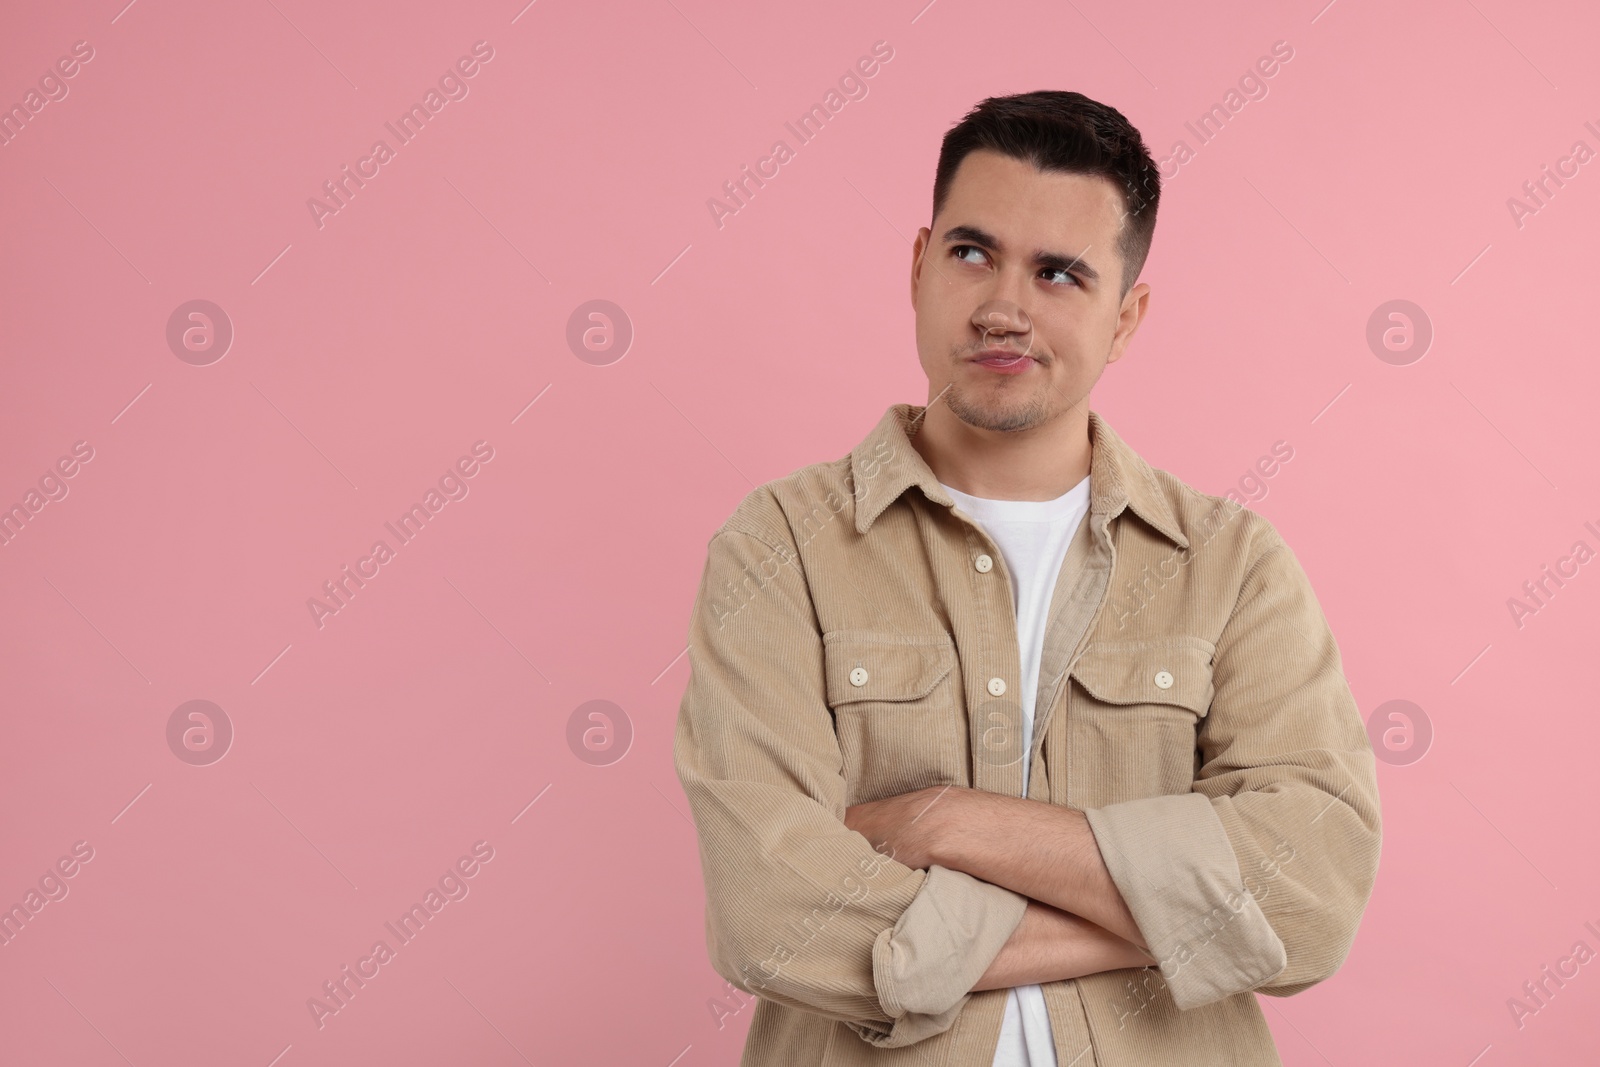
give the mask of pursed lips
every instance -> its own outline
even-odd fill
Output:
[[[1031,359],[1037,362],[1036,358],[1029,353],[1017,352],[1013,350],[990,348],[982,351],[969,358],[972,362],[981,362],[993,359],[998,360],[1013,360],[1020,357]]]

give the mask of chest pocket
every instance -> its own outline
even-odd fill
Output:
[[[950,634],[911,635],[883,634],[852,630],[823,634],[827,702],[832,712],[843,759],[847,806],[880,799],[932,785],[964,784],[964,718],[958,698],[959,674],[955,644]]]
[[[1198,732],[1209,712],[1214,691],[1211,665],[1215,647],[1200,638],[1175,637],[1124,643],[1097,642],[1086,649],[1070,671],[1071,686],[1067,710],[1069,758],[1069,803],[1076,807],[1093,807],[1141,797],[1190,792],[1199,764]]]

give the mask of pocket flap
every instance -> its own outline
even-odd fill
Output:
[[[923,635],[876,634],[857,631],[835,631],[824,634],[824,655],[827,701],[830,708],[857,701],[882,700],[897,701],[918,699],[926,696],[951,672],[957,660],[953,638],[949,634]]]
[[[1201,717],[1208,713],[1214,693],[1211,664],[1212,652],[1196,645],[1176,641],[1146,642],[1125,645],[1099,644],[1088,646],[1069,672],[1091,695],[1102,702],[1120,705],[1156,703],[1180,706]]]

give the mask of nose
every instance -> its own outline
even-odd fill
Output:
[[[1013,301],[1002,299],[992,299],[979,306],[972,317],[972,322],[982,334],[981,342],[984,347],[1012,347],[1013,336],[1020,342],[1024,334],[1026,338],[1026,351],[1030,351],[1033,340],[1033,327],[1030,318],[1021,306]]]

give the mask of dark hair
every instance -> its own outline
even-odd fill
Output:
[[[1145,263],[1152,240],[1160,194],[1160,174],[1139,133],[1118,110],[1075,92],[1045,90],[1009,96],[985,98],[944,135],[937,165],[933,196],[933,218],[938,217],[960,163],[973,150],[986,149],[1029,163],[1041,171],[1059,171],[1105,177],[1122,190],[1125,213],[1117,248],[1123,263],[1122,296],[1127,294]]]

